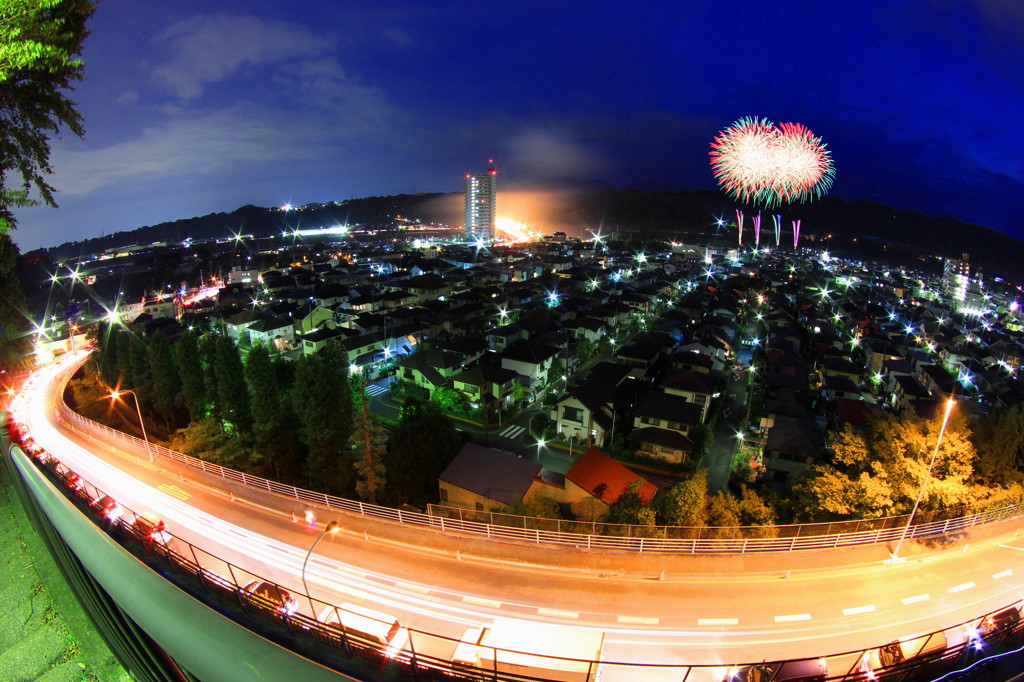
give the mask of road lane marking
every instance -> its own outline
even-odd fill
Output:
[[[774,619],[776,623],[781,623],[805,621],[811,620],[811,614],[796,614],[794,615],[775,616]]]
[[[579,619],[579,612],[571,612],[553,609],[541,608],[537,608],[537,615],[541,616],[550,617],[570,619]]]
[[[165,484],[161,484],[158,489],[183,501],[190,499],[191,495],[177,486]]]
[[[463,596],[463,601],[471,604],[493,608],[499,608],[502,606],[502,602],[494,600],[487,599],[470,596]]]
[[[656,617],[619,616],[617,619],[617,623],[630,624],[643,624],[656,625],[660,623],[660,619]]]
[[[1006,570],[999,573],[993,575],[992,578],[998,580],[1013,575],[1013,570]]]
[[[702,618],[698,620],[698,625],[705,626],[738,625],[738,618]]]
[[[930,599],[930,594],[922,594],[902,599],[902,603],[905,605],[909,605],[915,603],[926,601]]]
[[[416,585],[412,584],[395,582],[395,587],[406,591],[419,593],[424,594],[428,594],[430,591],[430,589],[420,585]]]
[[[869,605],[865,606],[849,608],[843,610],[844,615],[854,615],[873,612],[876,610],[874,605]]]
[[[1016,547],[1011,546],[1003,544],[1000,544],[999,547],[1016,550],[1017,551],[1024,551],[1024,548]]]
[[[948,591],[950,593],[956,593],[968,589],[975,587],[975,582],[968,582],[949,588]]]

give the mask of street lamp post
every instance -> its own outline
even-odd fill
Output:
[[[323,532],[317,537],[307,553],[303,562],[301,572],[301,577],[305,593],[310,602],[311,610],[315,616],[315,610],[305,577],[305,572],[307,564],[316,546],[323,537],[328,534],[335,534],[339,529],[339,525],[337,521],[330,521],[327,525]]]
[[[151,462],[154,460],[146,432],[137,396],[133,390],[115,390],[109,396],[111,399],[116,400],[123,394],[127,393],[132,395],[134,400],[144,441],[146,446],[147,454]]]
[[[922,499],[941,445],[942,439],[953,407],[956,403],[952,397],[947,400],[946,408],[943,419],[926,475],[922,483],[907,523],[904,528],[896,547],[892,553],[891,563],[896,564],[899,560],[899,552],[912,524]]]

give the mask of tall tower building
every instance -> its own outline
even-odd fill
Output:
[[[485,174],[466,175],[465,200],[465,232],[468,240],[490,243],[495,239],[496,171],[492,164]]]

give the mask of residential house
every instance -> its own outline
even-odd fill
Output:
[[[437,349],[430,349],[406,355],[397,361],[397,376],[402,380],[411,382],[430,391],[450,384],[452,377],[462,371],[461,359],[458,355]]]
[[[541,473],[541,464],[518,458],[508,453],[469,442],[464,444],[455,457],[438,478],[440,501],[444,505],[479,511],[504,511],[522,500]]]
[[[490,409],[503,409],[508,405],[512,395],[514,386],[518,382],[519,374],[512,370],[490,365],[478,365],[451,376],[450,380],[453,388],[465,395],[471,404],[482,404]]]
[[[528,496],[547,495],[569,507],[574,517],[583,520],[600,520],[628,487],[637,480],[641,481],[638,492],[641,504],[647,505],[657,492],[657,487],[595,447],[586,451],[565,475],[563,489],[559,490],[554,486],[544,484],[541,480],[536,481]]]
[[[629,441],[635,444],[638,452],[672,463],[680,463],[689,459],[695,448],[694,441],[690,438],[691,430],[702,422],[702,407],[695,404],[678,395],[671,395],[661,391],[652,391],[633,409],[634,427],[628,437]]]
[[[506,369],[511,369],[524,377],[523,383],[534,390],[538,390],[546,386],[549,380],[549,372],[558,353],[557,349],[530,342],[521,342],[501,353],[501,366]]]

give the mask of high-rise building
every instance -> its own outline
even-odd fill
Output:
[[[475,241],[491,242],[495,239],[496,175],[496,170],[492,165],[484,174],[466,175],[465,200],[465,232],[468,240]]]

